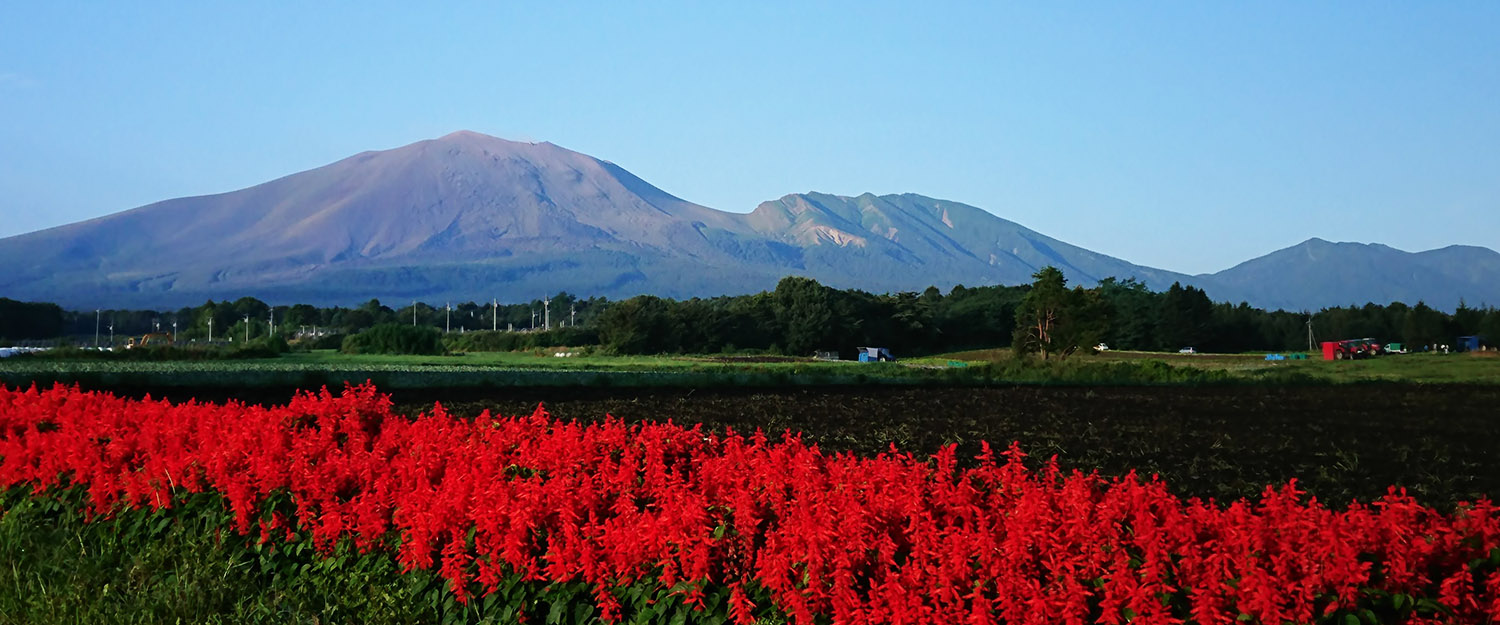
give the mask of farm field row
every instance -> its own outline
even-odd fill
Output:
[[[775,389],[409,389],[392,392],[398,412],[414,413],[438,400],[455,415],[527,414],[540,402],[557,418],[591,423],[607,414],[635,423],[671,418],[676,424],[700,424],[712,430],[798,432],[827,451],[871,456],[895,447],[924,454],[950,443],[958,445],[960,458],[978,454],[980,440],[1002,445],[1017,440],[1037,459],[1056,455],[1062,467],[1119,476],[1132,470],[1162,476],[1179,495],[1227,500],[1256,496],[1265,485],[1293,479],[1324,502],[1370,501],[1394,485],[1406,488],[1425,503],[1442,506],[1483,496],[1500,501],[1500,386],[1383,385],[1197,386],[812,387]],[[287,390],[278,395],[247,396],[273,402],[286,400]]]
[[[372,380],[385,388],[467,387],[714,386],[771,386],[804,384],[907,383],[944,379],[944,371],[889,363],[861,366],[851,363],[806,361],[783,363],[738,363],[668,357],[607,357],[555,358],[509,353],[450,356],[390,356],[292,353],[276,358],[241,360],[144,361],[17,359],[0,362],[0,382],[16,385],[59,382],[101,386],[141,386],[183,388],[244,386],[268,388],[288,387],[313,388]]]
[[[1335,383],[1360,382],[1461,383],[1500,384],[1500,352],[1486,352],[1455,354],[1396,354],[1363,360],[1325,361],[1317,354],[1310,354],[1307,360],[1267,361],[1264,352],[1240,354],[1189,354],[1112,350],[1106,353],[1074,357],[1079,360],[1097,363],[1139,363],[1157,361],[1173,366],[1254,376],[1271,372],[1295,374],[1306,379]],[[941,358],[971,362],[1003,361],[1012,357],[1009,349],[989,349],[944,354]]]
[[[389,389],[426,387],[649,386],[760,386],[886,383],[1000,384],[1009,383],[1314,383],[1393,382],[1500,384],[1500,358],[1490,354],[1410,354],[1355,361],[1266,361],[1263,354],[1191,355],[1115,351],[1044,363],[1016,361],[1007,349],[962,352],[884,363],[829,362],[802,358],[715,355],[649,356],[576,355],[562,358],[547,353],[475,353],[441,356],[348,355],[330,351],[289,353],[277,358],[245,360],[139,361],[16,358],[0,361],[0,381],[18,385],[29,381],[194,387],[230,385],[314,387],[372,380]]]
[[[666,420],[721,431],[765,431],[774,439],[791,430],[828,451],[875,455],[891,447],[924,453],[953,442],[963,458],[976,454],[981,439],[997,444],[1020,441],[1038,458],[1056,456],[1063,467],[1119,476],[1132,470],[1162,475],[1179,495],[1227,500],[1255,496],[1264,485],[1293,479],[1322,501],[1371,500],[1391,486],[1403,486],[1428,505],[1444,506],[1482,496],[1500,499],[1500,385],[1342,385],[1077,386],[1069,385],[723,387],[686,388],[658,387],[401,388],[389,391],[397,413],[415,415],[440,402],[449,413],[468,418],[487,410],[494,414],[528,414],[540,404],[559,419],[586,423],[612,416],[634,423]],[[96,387],[136,398],[148,396],[176,401],[236,401],[266,406],[286,403],[297,390],[292,387]]]

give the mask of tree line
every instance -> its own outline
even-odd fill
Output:
[[[886,346],[902,356],[1010,346],[1022,351],[1061,356],[1104,342],[1114,349],[1171,351],[1190,346],[1203,352],[1294,351],[1309,349],[1309,323],[1315,341],[1370,337],[1415,347],[1450,343],[1459,335],[1500,336],[1500,310],[1462,305],[1450,314],[1422,303],[1333,307],[1316,312],[1266,311],[1245,304],[1214,303],[1201,288],[1176,284],[1163,291],[1152,291],[1139,281],[1109,278],[1091,287],[1068,286],[1060,270],[1048,267],[1037,272],[1031,285],[955,287],[945,294],[933,286],[921,292],[875,294],[853,289],[836,289],[804,277],[784,277],[773,290],[747,295],[676,300],[644,295],[618,301],[560,293],[550,298],[551,326],[582,331],[549,333],[527,340],[485,334],[493,328],[523,330],[543,327],[543,300],[500,305],[471,302],[442,307],[419,302],[393,309],[374,299],[356,307],[273,306],[249,297],[168,311],[127,310],[67,311],[53,304],[21,302],[0,298],[0,337],[12,341],[67,337],[87,345],[97,326],[113,325],[116,337],[171,331],[173,321],[182,340],[206,340],[211,322],[215,342],[266,337],[274,317],[278,335],[288,337],[317,333],[354,334],[382,324],[408,324],[473,335],[460,343],[464,349],[526,349],[548,340],[587,342],[621,354],[746,352],[805,356],[828,351],[850,359],[858,346]]]
[[[1309,348],[1309,320],[1314,341],[1369,337],[1416,346],[1451,343],[1459,335],[1500,336],[1500,309],[1461,306],[1452,314],[1432,309],[1423,303],[1334,307],[1316,313],[1262,310],[1245,304],[1214,303],[1201,288],[1176,284],[1163,291],[1150,291],[1141,281],[1107,278],[1092,288],[1068,287],[1062,271],[1049,267],[1036,272],[1033,284],[1017,286],[955,287],[946,295],[931,286],[926,291],[876,295],[862,291],[833,289],[808,278],[785,277],[773,291],[743,296],[678,301],[643,295],[610,305],[602,312],[595,327],[602,345],[618,353],[712,353],[751,350],[796,355],[832,350],[849,359],[858,346],[886,346],[901,354],[918,355],[1011,345],[1020,351],[1062,356],[1103,343],[1116,350],[1175,351],[1186,346],[1204,352],[1299,351]]]
[[[1399,342],[1414,350],[1451,343],[1460,335],[1500,336],[1500,308],[1471,308],[1463,303],[1451,314],[1436,310],[1419,301],[1414,307],[1403,303],[1326,308],[1316,313],[1262,310],[1246,304],[1213,303],[1202,289],[1175,283],[1163,292],[1152,292],[1139,281],[1106,279],[1094,288],[1068,288],[1060,270],[1048,267],[1037,272],[1024,300],[1012,346],[1019,352],[1066,356],[1070,351],[1104,342],[1113,349],[1172,351],[1191,346],[1197,351],[1220,353],[1315,350],[1321,341],[1372,337],[1384,342]]]

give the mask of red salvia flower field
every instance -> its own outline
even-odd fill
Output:
[[[1259,502],[1219,503],[1180,499],[1156,479],[1062,473],[1053,463],[1029,471],[1015,445],[997,458],[989,451],[962,467],[951,445],[928,458],[894,450],[873,458],[827,454],[791,435],[774,444],[760,434],[711,433],[670,423],[628,426],[616,420],[584,425],[554,420],[540,407],[532,416],[455,418],[438,406],[415,419],[393,414],[387,398],[367,384],[335,393],[306,393],[277,408],[124,399],[70,388],[0,390],[0,488],[86,488],[93,514],[106,517],[125,507],[171,507],[176,493],[220,493],[243,535],[279,542],[303,533],[325,551],[346,540],[370,551],[390,549],[407,569],[437,569],[460,599],[495,590],[504,578],[587,583],[605,621],[620,618],[619,589],[641,582],[685,589],[675,599],[699,604],[705,583],[730,588],[726,619],[753,622],[753,596],[768,596],[798,624],[825,617],[836,623],[1157,623],[1311,622],[1378,594],[1420,597],[1438,606],[1429,619],[1472,624],[1500,618],[1500,576],[1492,563],[1500,545],[1500,512],[1485,500],[1442,514],[1395,490],[1379,500],[1332,509],[1302,496],[1293,483],[1266,490]],[[292,503],[287,515],[270,507],[277,498]]]

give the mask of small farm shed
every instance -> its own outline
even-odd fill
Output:
[[[1461,336],[1456,339],[1455,346],[1455,351],[1462,352],[1477,351],[1489,347],[1491,343],[1481,336]]]

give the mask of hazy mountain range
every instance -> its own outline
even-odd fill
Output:
[[[0,240],[0,297],[57,302],[71,308],[173,307],[249,295],[274,303],[355,304],[375,297],[397,305],[407,301],[527,300],[558,291],[618,298],[647,293],[677,298],[747,293],[772,288],[783,275],[806,275],[832,286],[882,292],[1028,282],[1036,268],[1058,265],[1073,282],[1089,284],[1106,277],[1135,278],[1158,290],[1178,281],[1203,287],[1215,299],[1272,308],[1306,309],[1397,300],[1451,309],[1462,300],[1500,305],[1500,254],[1485,248],[1457,246],[1412,254],[1384,246],[1311,240],[1214,274],[1192,276],[1135,264],[1064,243],[969,205],[910,194],[848,197],[816,193],[794,194],[761,204],[749,213],[723,212],[674,197],[611,163],[546,143],[517,143],[466,131],[389,150],[362,153],[328,165],[229,193],[168,200],[86,221]]]

